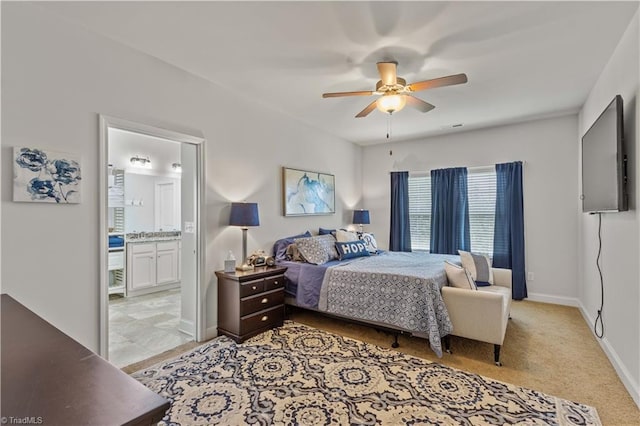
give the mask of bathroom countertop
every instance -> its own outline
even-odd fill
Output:
[[[168,232],[155,232],[133,233],[126,234],[125,241],[128,243],[140,243],[160,241],[164,241],[181,240],[181,233],[178,231],[172,231]]]
[[[150,236],[152,237],[143,237],[132,239],[127,239],[126,242],[129,243],[142,243],[149,242],[162,241],[181,240],[181,236],[165,237],[156,237]]]

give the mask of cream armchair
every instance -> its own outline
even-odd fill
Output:
[[[503,343],[510,312],[512,296],[512,272],[508,269],[493,268],[494,285],[486,287],[478,287],[477,291],[447,286],[442,288],[442,295],[453,325],[452,335],[476,340],[494,344],[494,360],[496,365],[500,366],[500,350]],[[445,337],[445,349],[450,353],[450,344],[449,339]]]

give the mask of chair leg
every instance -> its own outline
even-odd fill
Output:
[[[494,361],[496,366],[502,366],[502,365],[499,359],[500,359],[500,353],[501,345],[494,344]]]
[[[450,354],[452,353],[450,346],[450,335],[447,335],[443,338],[445,346],[445,351]]]

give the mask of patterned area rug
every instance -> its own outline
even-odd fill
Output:
[[[171,400],[171,408],[161,424],[169,425],[252,424],[342,425],[353,424],[371,425],[378,424],[481,425],[510,424],[533,425],[601,425],[595,408],[483,377],[400,353],[291,322],[285,322],[284,326],[262,334],[240,345],[225,337],[220,337],[178,358],[133,374],[135,378],[156,392]]]

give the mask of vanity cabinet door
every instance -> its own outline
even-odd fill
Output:
[[[129,285],[134,290],[150,287],[156,285],[156,243],[151,243],[147,244],[132,244],[128,254],[130,261],[128,265]]]
[[[170,241],[168,242],[157,243],[156,256],[156,283],[157,285],[173,283],[179,281],[179,258],[178,241]]]

